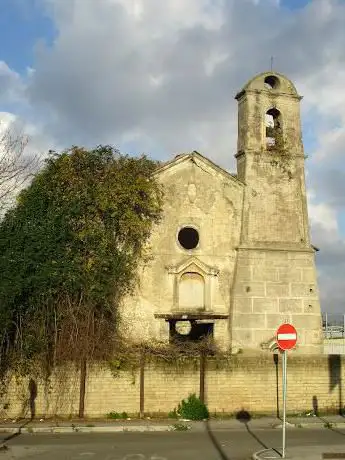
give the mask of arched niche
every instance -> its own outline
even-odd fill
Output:
[[[172,277],[173,300],[172,309],[175,310],[199,311],[204,310],[209,312],[212,308],[212,300],[213,282],[220,272],[217,268],[209,266],[195,257],[189,257],[175,266],[166,266],[168,272]]]
[[[188,311],[189,310],[205,310],[205,279],[200,273],[187,271],[180,276],[178,290],[179,288],[179,293],[178,297],[179,301],[179,309]]]

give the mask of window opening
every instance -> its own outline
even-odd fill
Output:
[[[272,75],[265,77],[264,84],[265,88],[269,90],[277,89],[279,86],[279,81],[277,77]]]
[[[280,111],[274,108],[267,111],[265,115],[266,139],[266,146],[269,148],[276,146],[281,136],[281,116]]]
[[[198,246],[199,240],[199,234],[197,230],[191,227],[188,227],[188,226],[181,229],[178,234],[178,240],[181,246],[185,249],[189,250],[194,249]]]

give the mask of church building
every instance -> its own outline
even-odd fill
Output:
[[[164,190],[165,196],[163,220],[154,229],[149,244],[151,256],[141,269],[137,292],[125,302],[121,309],[121,325],[126,336],[136,341],[198,340],[209,335],[221,349],[249,353],[263,352],[274,348],[276,330],[284,322],[291,322],[299,333],[295,353],[319,353],[322,345],[322,325],[315,262],[315,249],[310,240],[305,181],[305,157],[302,139],[300,112],[301,99],[293,83],[287,77],[275,72],[265,72],[251,79],[236,96],[238,104],[238,133],[236,158],[238,174],[231,174],[196,151],[179,155],[161,166],[155,173]]]

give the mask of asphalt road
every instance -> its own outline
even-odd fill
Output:
[[[171,432],[137,433],[91,434],[83,434],[77,433],[60,435],[42,434],[30,434],[20,435],[6,441],[9,450],[0,452],[0,460],[19,459],[56,460],[219,460],[248,460],[253,452],[268,447],[281,447],[281,435],[280,430],[258,430],[252,433],[244,428],[242,430],[218,431],[213,433],[203,432]],[[345,430],[340,430],[336,432],[326,429],[296,429],[288,430],[287,437],[287,446],[344,446],[345,452]],[[6,435],[1,435],[1,440],[5,439]]]

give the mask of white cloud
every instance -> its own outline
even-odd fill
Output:
[[[13,140],[22,138],[26,146],[25,149],[25,155],[30,156],[38,156],[43,157],[49,149],[53,148],[57,149],[61,148],[58,142],[53,140],[50,136],[45,135],[43,126],[38,123],[34,123],[24,119],[18,115],[10,112],[0,112],[0,141],[8,132]]]
[[[41,49],[38,55],[29,93],[32,101],[50,121],[47,128],[64,143],[94,143],[111,141],[120,144],[133,133],[143,132],[142,142],[147,137],[151,139],[152,151],[176,151],[187,145],[207,153],[222,165],[230,166],[236,146],[235,103],[232,97],[252,75],[269,67],[270,55],[277,56],[275,66],[293,78],[305,96],[304,104],[326,116],[341,106],[343,73],[341,61],[345,34],[342,24],[345,17],[344,6],[338,1],[316,0],[302,10],[290,14],[275,1],[197,0],[184,1],[176,0],[46,0],[51,15],[59,32],[52,48]],[[214,136],[214,127],[217,123],[223,127],[220,135]],[[141,141],[137,136],[138,149]]]
[[[7,112],[0,112],[0,136],[3,136],[8,129],[10,128],[11,124],[15,121],[16,117],[14,114]]]
[[[7,104],[17,102],[23,100],[24,95],[23,94],[24,88],[24,84],[19,74],[9,68],[5,62],[0,60],[0,104]]]
[[[331,206],[324,202],[315,202],[316,193],[313,191],[308,192],[308,200],[309,218],[311,225],[311,235],[312,243],[321,250],[316,255],[318,272],[321,306],[324,311],[333,312],[342,312],[344,309],[345,287],[342,278],[345,271],[345,236],[340,233],[338,222],[338,216],[335,209]]]
[[[338,227],[339,217],[345,208],[342,185],[345,181],[345,169],[343,165],[343,146],[345,142],[345,90],[344,86],[345,4],[339,0],[313,0],[306,7],[292,12],[280,6],[279,0],[42,0],[58,31],[51,47],[41,47],[37,50],[36,61],[23,80],[4,63],[0,63],[0,102],[21,102],[25,107],[25,129],[32,134],[34,149],[67,147],[73,144],[94,145],[100,143],[111,143],[125,150],[152,153],[156,157],[165,158],[179,152],[196,149],[224,167],[234,169],[237,131],[237,107],[233,95],[254,75],[269,68],[271,55],[275,57],[274,68],[290,77],[303,97],[303,113],[306,121],[312,121],[317,143],[308,166],[309,178],[314,194],[310,200],[309,212],[317,245],[325,247],[319,258],[324,280],[332,278],[331,261],[338,261],[343,238]]]
[[[326,204],[322,202],[316,203],[314,201],[315,194],[311,191],[309,193],[309,205],[308,203],[309,219],[312,225],[317,226],[321,226],[325,231],[338,233],[338,226],[337,215],[335,209]]]
[[[223,2],[219,1],[199,0],[190,0],[186,2],[183,0],[178,0],[162,2],[159,0],[110,0],[107,4],[120,4],[135,21],[144,23],[151,31],[152,36],[155,37],[162,35],[166,35],[170,32],[187,28],[192,28],[198,24],[210,29],[217,28],[222,24],[223,20],[221,13],[221,7]]]

